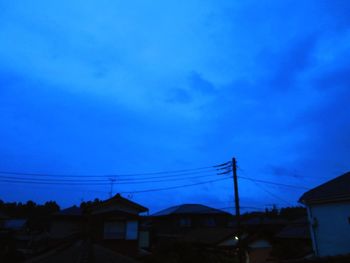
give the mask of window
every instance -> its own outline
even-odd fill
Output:
[[[180,227],[191,227],[191,219],[189,218],[181,218],[179,222]]]
[[[138,238],[138,222],[136,221],[127,221],[126,230],[126,240],[137,240]]]
[[[125,237],[125,222],[121,221],[114,221],[110,222],[105,222],[104,225],[104,239],[124,239]]]

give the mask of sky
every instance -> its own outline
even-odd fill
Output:
[[[275,203],[279,206],[296,205],[303,192],[350,170],[350,17],[350,2],[346,0],[237,0],[233,1],[215,0],[124,1],[108,0],[51,0],[0,1],[0,170],[3,176],[13,176],[5,172],[32,173],[80,176],[82,184],[52,184],[48,185],[10,182],[0,178],[0,199],[7,201],[20,201],[33,200],[39,203],[54,199],[63,207],[98,198],[107,199],[110,191],[107,174],[128,174],[178,170],[210,166],[228,161],[233,157],[237,158],[239,176],[294,186],[298,188],[247,180],[239,178],[241,206],[263,208]],[[169,190],[138,193],[136,191],[199,183],[224,178],[213,172],[200,178],[179,176],[178,181],[167,179],[160,182],[127,185],[114,183],[113,192],[129,192],[123,196],[150,208],[151,212],[182,203],[200,203],[219,208],[233,206],[233,183],[231,179]],[[104,185],[83,185],[89,178],[84,175],[100,175],[108,182]],[[148,177],[139,176],[138,181]]]

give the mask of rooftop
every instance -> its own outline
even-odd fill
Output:
[[[118,193],[112,197],[104,201],[103,200],[102,206],[108,205],[114,203],[114,202],[124,204],[124,205],[132,207],[137,210],[141,213],[142,212],[147,212],[149,209],[137,203],[123,197]]]
[[[160,211],[152,215],[153,216],[165,216],[169,215],[188,214],[224,214],[228,215],[230,214],[224,211],[199,204],[184,204],[182,205],[174,206]]]
[[[72,207],[67,208],[60,211],[56,213],[55,214],[55,215],[64,216],[82,216],[83,214],[82,210],[81,208],[76,206],[72,206]]]
[[[317,203],[324,203],[338,201],[350,200],[350,172],[348,172],[310,190],[303,194],[299,200],[299,202],[306,204]]]

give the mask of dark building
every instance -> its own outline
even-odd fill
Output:
[[[312,255],[312,246],[310,234],[309,230],[309,226],[307,217],[303,217],[292,221],[279,232],[275,235],[274,240],[273,251],[272,255],[280,259],[293,259],[302,258]]]
[[[111,198],[83,209],[75,206],[61,211],[55,214],[52,224],[51,233],[52,238],[68,238],[72,236],[79,236],[86,237],[95,243],[102,245],[115,251],[127,254],[136,254],[139,247],[139,243],[142,238],[143,244],[147,243],[148,240],[145,241],[145,233],[140,231],[141,213],[148,212],[148,208],[142,206],[123,197],[119,193]]]
[[[125,198],[118,194],[113,197],[92,208],[92,210],[89,215],[88,230],[88,234],[96,244],[98,243],[115,251],[131,254],[136,254],[139,246],[139,239],[144,238],[143,236],[140,236],[140,223],[141,219],[140,214],[143,213],[148,212],[148,208],[142,206]]]
[[[60,211],[54,214],[51,224],[50,233],[51,238],[56,239],[70,238],[70,237],[84,233],[86,225],[86,219],[82,209],[76,206],[73,206],[66,209]]]
[[[155,242],[158,242],[182,239],[186,234],[195,229],[214,228],[227,228],[232,216],[228,213],[220,210],[203,205],[197,204],[182,204],[184,205],[174,206],[160,211],[152,215],[152,220]]]

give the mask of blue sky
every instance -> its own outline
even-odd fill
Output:
[[[349,102],[350,70],[350,4],[347,0],[267,1],[254,0],[240,1],[197,0],[175,1],[120,1],[104,0],[34,1],[0,1],[0,170],[7,171],[65,174],[95,174],[149,172],[198,167],[225,162],[233,156],[237,158],[241,176],[300,186],[313,187],[350,169],[350,106]],[[132,199],[156,210],[181,203],[201,203],[217,207],[232,207],[232,181],[224,181],[189,188],[130,195]],[[0,182],[0,199],[7,201],[33,201],[57,200],[63,207],[98,197],[103,199],[108,196],[109,186],[41,186]],[[304,190],[249,182],[240,179],[242,205],[261,207],[275,203],[280,205],[295,204]],[[130,191],[200,182],[200,178],[186,181],[144,185],[115,185],[116,192]]]

